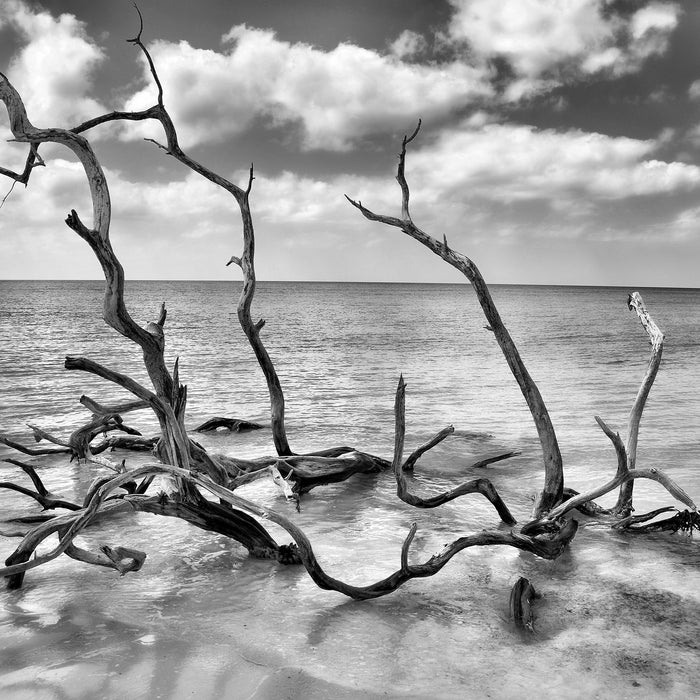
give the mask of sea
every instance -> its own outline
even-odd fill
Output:
[[[580,530],[568,550],[553,563],[506,546],[465,549],[434,577],[413,580],[386,597],[362,603],[316,587],[302,568],[254,560],[237,543],[169,518],[140,514],[120,516],[90,529],[78,540],[85,546],[124,545],[148,552],[142,570],[123,576],[62,557],[27,573],[23,589],[0,592],[0,698],[57,698],[688,698],[700,684],[700,550],[697,540],[684,533],[628,534],[579,514]],[[543,477],[541,453],[531,416],[468,284],[259,282],[253,308],[254,317],[266,320],[262,335],[285,391],[288,440],[297,453],[344,444],[391,459],[394,440],[394,396],[400,375],[406,382],[406,454],[449,424],[456,432],[419,461],[409,484],[426,497],[477,477],[490,478],[520,523],[527,521]],[[491,288],[496,305],[548,407],[563,455],[566,484],[582,492],[609,481],[616,471],[615,451],[594,420],[599,415],[626,439],[628,415],[649,361],[651,345],[635,313],[627,308],[628,293],[638,290],[666,338],[662,363],[641,422],[637,465],[663,470],[700,503],[700,289],[496,285]],[[85,356],[147,383],[139,349],[105,325],[101,317],[103,281],[0,281],[0,434],[35,447],[28,422],[63,438],[90,418],[78,401],[83,393],[103,404],[130,399],[124,391],[95,377],[62,368],[65,355]],[[414,521],[418,528],[408,558],[421,563],[457,537],[487,529],[504,529],[488,501],[473,493],[433,510],[417,510],[398,500],[393,475],[382,472],[319,488],[303,497],[299,514],[267,480],[242,487],[240,494],[295,520],[309,536],[321,566],[334,577],[363,586],[398,569],[402,543]],[[240,282],[128,281],[125,301],[133,318],[145,326],[166,303],[166,357],[170,365],[179,360],[180,381],[188,385],[188,428],[216,415],[269,423],[268,389],[235,316]],[[0,459],[17,458],[34,463],[51,492],[78,499],[105,467],[68,461],[64,456],[26,457],[0,444]],[[270,428],[246,433],[219,432],[196,436],[211,452],[254,458],[273,452]],[[538,593],[533,630],[519,630],[508,617],[509,590],[521,575],[529,578]],[[656,482],[635,482],[636,513],[680,504]],[[0,488],[2,519],[39,510],[30,498]],[[150,436],[158,427],[148,410],[125,414],[125,422]],[[32,486],[19,468],[3,462],[1,480]],[[482,469],[473,462],[508,450],[520,454]],[[131,452],[110,455],[134,467],[152,458]],[[3,560],[19,540],[0,536]],[[270,526],[278,542],[291,541],[286,532]],[[615,493],[599,499],[604,506],[615,502]]]

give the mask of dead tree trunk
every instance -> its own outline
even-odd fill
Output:
[[[555,432],[546,407],[538,388],[528,372],[514,342],[502,321],[483,277],[474,263],[466,256],[451,249],[445,236],[441,242],[423,231],[413,223],[409,210],[409,188],[405,175],[406,147],[417,135],[421,125],[421,121],[411,136],[405,136],[402,143],[397,174],[396,178],[402,190],[402,210],[401,219],[374,213],[359,202],[346,197],[367,219],[398,228],[425,246],[465,275],[472,285],[489,325],[512,373],[518,384],[527,404],[536,427],[542,449],[545,473],[544,487],[535,504],[534,517],[538,517],[555,507],[562,500],[563,480],[562,460]]]
[[[679,528],[691,531],[698,526],[696,506],[683,490],[660,471],[634,469],[634,454],[641,411],[659,363],[653,357],[630,420],[630,441],[626,450],[620,438],[600,418],[598,423],[613,443],[618,457],[618,471],[612,481],[589,493],[576,495],[561,504],[563,485],[561,458],[546,408],[498,314],[481,275],[472,261],[415,227],[408,212],[409,192],[404,173],[406,146],[417,134],[404,138],[397,177],[403,193],[402,219],[373,214],[358,202],[352,202],[367,218],[400,228],[462,271],[471,281],[489,323],[528,404],[540,437],[545,463],[545,485],[535,509],[542,526],[535,535],[501,530],[484,531],[456,539],[422,564],[409,564],[409,549],[418,527],[412,524],[401,548],[399,569],[379,581],[365,586],[351,585],[327,574],[318,562],[306,534],[286,516],[235,495],[233,488],[271,471],[292,497],[320,483],[338,481],[357,471],[372,472],[389,465],[383,460],[342,446],[311,455],[291,455],[284,428],[284,399],[275,370],[258,334],[265,322],[251,323],[250,310],[255,287],[254,236],[249,200],[253,177],[252,167],[245,191],[190,158],[179,148],[176,131],[163,103],[163,90],[151,58],[141,40],[141,28],[134,42],[145,54],[158,90],[158,103],[143,112],[106,114],[71,130],[35,128],[28,120],[22,100],[7,79],[0,73],[0,98],[7,107],[14,139],[28,143],[30,149],[23,174],[0,168],[0,173],[26,185],[34,167],[43,164],[37,150],[42,142],[60,143],[73,151],[81,161],[87,177],[93,204],[93,228],[88,228],[72,210],[66,223],[89,244],[102,266],[106,282],[102,315],[110,326],[140,347],[153,389],[84,357],[66,357],[65,368],[90,372],[129,390],[140,401],[122,405],[122,410],[150,407],[158,418],[162,432],[158,452],[164,463],[129,470],[123,462],[115,475],[95,480],[80,505],[49,493],[33,466],[14,461],[31,479],[34,489],[2,481],[0,486],[30,497],[47,509],[62,509],[69,512],[16,519],[24,528],[22,541],[0,571],[12,588],[21,585],[25,572],[63,555],[124,573],[140,569],[146,553],[123,547],[102,546],[99,552],[89,552],[75,545],[74,537],[98,520],[118,514],[142,511],[180,518],[200,528],[223,534],[242,543],[251,553],[287,563],[302,563],[317,586],[360,600],[386,595],[413,578],[433,576],[464,548],[505,544],[551,560],[559,555],[575,535],[578,524],[561,516],[636,478],[654,478],[693,511],[678,515]],[[184,426],[187,390],[179,381],[177,361],[171,375],[164,361],[165,305],[161,307],[158,320],[143,328],[134,322],[124,304],[124,272],[108,240],[111,209],[107,181],[88,141],[79,134],[96,125],[119,119],[156,119],[163,125],[168,145],[157,145],[191,169],[231,193],[241,209],[244,233],[244,257],[231,259],[243,268],[244,284],[238,315],[264,372],[270,392],[273,417],[273,437],[278,456],[274,458],[220,462],[187,437]],[[395,406],[396,436],[393,466],[398,495],[405,502],[421,508],[433,507],[467,493],[479,492],[488,497],[505,523],[514,524],[514,519],[493,486],[485,479],[472,480],[448,492],[424,498],[411,493],[405,474],[423,453],[452,433],[447,427],[403,461],[405,384],[400,380]],[[89,453],[95,426],[122,425],[111,411],[91,400],[82,401],[96,416],[91,424],[66,442],[35,428],[35,435],[60,443],[59,450]],[[160,475],[174,479],[178,487],[173,493],[146,496],[152,480]],[[295,543],[279,546],[258,520],[267,520],[285,529]],[[519,597],[519,615],[525,619],[530,599],[522,586],[513,593]],[[59,541],[53,549],[36,554],[37,547],[55,533]],[[480,461],[479,465],[508,457],[510,453]],[[648,330],[640,299],[636,309]]]
[[[650,316],[639,293],[635,292],[629,296],[628,307],[635,310],[649,338],[652,349],[649,364],[629,416],[626,448],[628,469],[635,469],[639,429],[643,411],[662,359],[664,335]],[[633,490],[634,481],[630,479],[622,485],[614,512],[621,517],[626,517],[632,512]]]

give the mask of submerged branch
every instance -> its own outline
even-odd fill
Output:
[[[410,492],[402,464],[402,456],[405,432],[405,389],[406,385],[402,376],[400,376],[396,392],[395,403],[395,447],[393,469],[397,484],[397,496],[403,501],[410,505],[421,508],[434,508],[466,494],[479,493],[486,497],[496,509],[502,521],[509,525],[515,525],[516,521],[493,485],[488,479],[482,478],[463,483],[454,489],[426,498],[418,496]]]

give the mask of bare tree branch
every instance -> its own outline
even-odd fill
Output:
[[[488,479],[476,479],[462,484],[454,489],[427,498],[423,498],[410,492],[402,464],[402,456],[405,432],[405,382],[400,375],[395,398],[395,448],[393,464],[393,469],[397,484],[397,496],[403,501],[418,508],[435,508],[460,496],[472,493],[481,493],[493,504],[503,522],[509,525],[515,525],[516,521],[492,484]]]
[[[629,416],[626,448],[628,469],[635,469],[639,429],[643,411],[662,359],[664,335],[649,314],[641,296],[638,292],[633,292],[628,299],[628,306],[630,310],[635,310],[640,321],[649,338],[652,349],[648,367],[639,389]],[[633,490],[634,481],[630,479],[623,484],[614,511],[621,516],[627,516],[632,512]]]
[[[397,179],[402,191],[402,218],[393,217],[377,214],[346,195],[347,200],[368,219],[398,228],[431,250],[437,255],[464,274],[473,286],[485,316],[510,369],[518,384],[529,408],[538,433],[542,449],[545,472],[544,487],[535,505],[534,514],[536,518],[555,507],[561,501],[563,488],[563,473],[561,456],[555,433],[545,404],[537,386],[526,369],[515,344],[503,323],[482,275],[472,260],[448,247],[445,237],[442,243],[415,226],[409,215],[409,189],[405,174],[406,146],[417,134],[417,128],[410,137],[404,137],[397,174]]]

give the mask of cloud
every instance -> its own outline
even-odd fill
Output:
[[[409,152],[406,171],[411,188],[412,213],[417,225],[439,238],[445,233],[452,247],[473,255],[485,269],[501,270],[499,260],[531,245],[580,245],[584,241],[689,241],[698,237],[696,193],[700,187],[700,168],[684,164],[662,162],[653,158],[659,143],[574,131],[539,130],[529,126],[493,123],[482,113],[431,139],[419,137]],[[379,213],[400,215],[400,191],[393,177],[395,164],[388,161],[384,174],[368,175],[341,173],[324,179],[290,172],[257,172],[251,196],[257,243],[257,268],[261,279],[443,279],[444,269],[398,231],[367,221],[344,200],[345,193]],[[112,241],[129,278],[163,278],[200,279],[235,276],[224,264],[232,254],[241,254],[241,219],[233,197],[192,172],[166,182],[139,182],[118,171],[106,170],[113,203]],[[34,277],[100,277],[100,271],[89,250],[63,223],[66,213],[74,207],[87,222],[91,208],[84,174],[79,163],[55,156],[47,159],[47,168],[34,171],[29,188],[16,187],[1,213],[13,222],[14,253],[0,264],[0,273],[11,278],[16,265]],[[241,185],[247,182],[246,170],[222,174]]]
[[[695,80],[688,88],[688,95],[691,100],[696,101],[700,100],[700,80]]]
[[[423,35],[411,30],[404,30],[390,45],[391,53],[401,59],[413,56],[427,49],[427,41]]]
[[[46,11],[38,10],[19,0],[4,0],[0,5],[0,22],[11,27],[21,38],[25,45],[13,56],[8,68],[8,77],[22,95],[30,120],[39,127],[58,126],[64,127],[73,126],[75,122],[106,111],[97,101],[88,96],[92,86],[91,78],[94,71],[104,59],[103,51],[86,35],[85,25],[70,14],[63,14],[56,18]]]
[[[186,42],[156,42],[150,48],[165,90],[165,100],[185,144],[190,145],[222,140],[241,133],[255,120],[265,119],[278,124],[299,123],[304,147],[346,151],[355,140],[396,129],[396,125],[413,121],[419,116],[432,120],[448,115],[491,94],[487,70],[455,61],[434,66],[402,62],[395,52],[417,48],[417,39],[406,36],[393,54],[386,55],[351,44],[341,44],[331,51],[323,51],[306,44],[281,41],[269,30],[237,25],[224,35],[222,49],[217,51],[194,48]],[[144,63],[145,87],[127,101],[126,109],[141,109],[153,104],[155,92]],[[129,129],[130,137],[145,135],[143,129]]]
[[[465,126],[443,130],[433,144],[422,148],[410,155],[411,171],[419,184],[444,183],[432,198],[437,201],[468,196],[503,202],[534,200],[571,202],[587,198],[594,200],[615,200],[638,196],[666,194],[700,188],[700,167],[683,163],[665,163],[652,157],[658,145],[655,140],[640,140],[572,130],[567,132],[541,130],[525,125],[489,123],[476,128]]]
[[[599,73],[617,76],[638,70],[646,59],[665,50],[671,33],[677,25],[681,9],[674,3],[652,2],[629,15],[616,14],[613,3],[603,0],[490,0],[449,0],[455,9],[447,33],[452,41],[465,41],[475,56],[487,61],[498,58],[506,60],[519,87],[510,92],[515,100],[528,92],[525,86],[536,92],[547,88],[550,84],[540,80],[547,78],[555,83],[571,77],[580,78]]]

